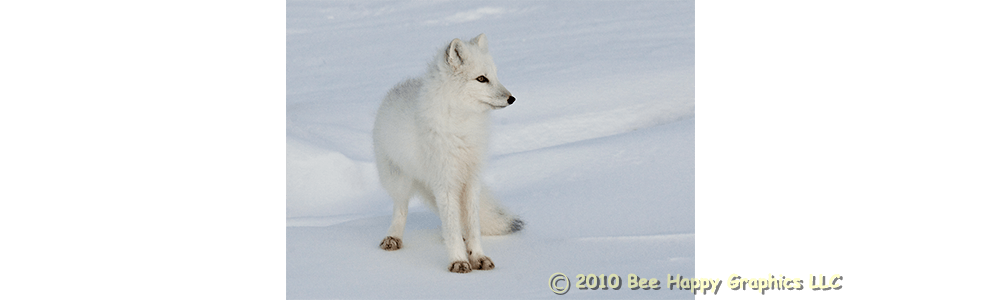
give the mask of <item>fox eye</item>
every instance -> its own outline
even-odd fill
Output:
[[[488,79],[484,76],[482,75],[478,77],[477,76],[476,80],[482,83],[488,83]]]

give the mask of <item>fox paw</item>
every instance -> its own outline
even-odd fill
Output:
[[[395,237],[389,236],[388,236],[380,243],[380,248],[385,250],[388,251],[392,251],[400,249],[402,247],[402,243],[401,239]]]
[[[471,271],[471,266],[468,262],[464,261],[456,261],[452,263],[451,263],[448,269],[449,269],[450,272],[459,273],[467,273]]]
[[[475,259],[471,257],[470,265],[476,270],[492,270],[495,266],[493,262],[488,256],[482,256]]]

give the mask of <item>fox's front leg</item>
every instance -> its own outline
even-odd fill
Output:
[[[495,265],[489,257],[485,256],[481,245],[480,212],[479,204],[482,187],[479,180],[473,178],[464,188],[462,201],[463,207],[462,211],[464,218],[463,222],[464,234],[464,240],[467,248],[468,258],[472,269],[481,270],[488,270],[493,269]]]
[[[471,271],[472,267],[468,260],[464,243],[462,239],[461,216],[461,188],[453,188],[444,190],[436,193],[436,202],[442,222],[442,229],[443,237],[449,256],[451,262],[449,267],[449,271],[457,273],[467,273]]]

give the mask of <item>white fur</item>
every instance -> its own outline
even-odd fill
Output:
[[[386,238],[380,246],[388,251],[400,249],[410,197],[417,194],[441,216],[443,237],[451,260],[450,271],[467,273],[471,269],[491,269],[494,264],[484,255],[480,242],[480,234],[504,234],[521,229],[522,222],[497,204],[487,189],[483,188],[479,174],[483,164],[489,132],[489,111],[509,106],[510,92],[498,81],[495,64],[489,54],[486,37],[482,34],[467,42],[455,39],[429,64],[428,71],[422,77],[407,79],[390,90],[379,108],[373,133],[376,161],[381,183],[394,201],[393,219]],[[478,76],[484,76],[488,83],[477,81]]]

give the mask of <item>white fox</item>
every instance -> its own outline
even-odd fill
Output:
[[[489,112],[513,104],[516,98],[497,80],[496,67],[488,51],[488,42],[482,33],[467,43],[455,38],[429,65],[425,75],[403,81],[390,90],[378,110],[373,134],[375,157],[381,184],[394,201],[394,212],[387,236],[379,246],[388,251],[401,249],[409,199],[414,195],[418,195],[438,212],[442,222],[442,235],[449,254],[451,272],[466,273],[474,269],[485,270],[494,269],[494,262],[483,253],[480,242],[480,234],[494,235],[505,234],[520,230],[525,223],[499,205],[482,183],[479,175],[483,164],[489,132]]]

